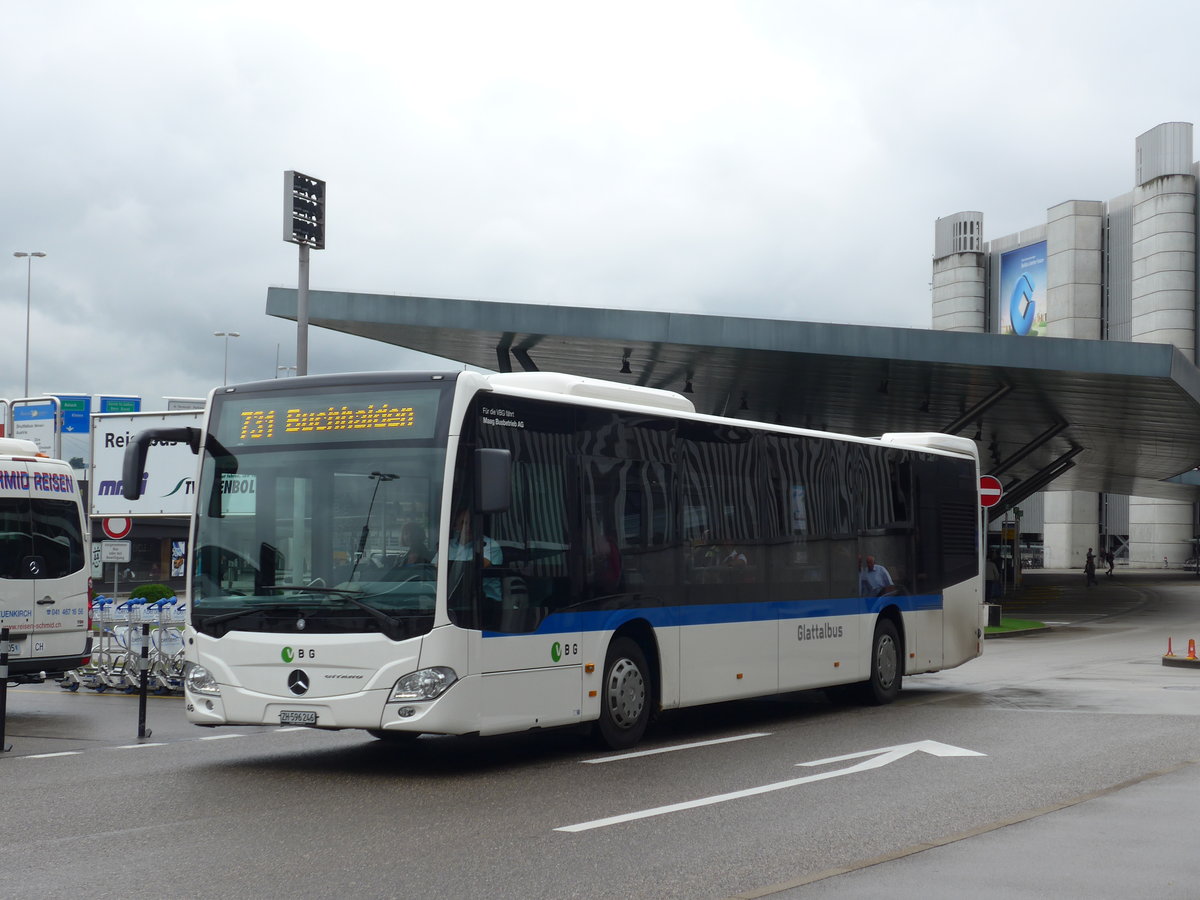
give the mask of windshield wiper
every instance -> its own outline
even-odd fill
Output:
[[[348,597],[352,595],[365,593],[362,590],[342,588],[335,588],[319,586],[299,585],[279,584],[261,586],[261,590],[291,590],[304,593],[323,594],[340,594]]]
[[[276,612],[296,610],[300,604],[293,602],[287,603],[275,603],[252,606],[232,612],[203,618],[203,622],[205,626],[218,624],[263,612]]]
[[[269,585],[262,587],[262,590],[291,590],[304,593],[322,594],[344,600],[349,603],[363,610],[383,626],[385,632],[390,637],[398,624],[395,617],[390,616],[378,609],[357,599],[354,595],[364,593],[360,590],[355,590],[339,588],[319,587],[300,585]]]

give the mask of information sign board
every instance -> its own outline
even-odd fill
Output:
[[[131,541],[106,541],[101,541],[101,563],[127,563],[131,561]]]

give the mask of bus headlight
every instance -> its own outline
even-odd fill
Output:
[[[220,696],[221,692],[218,684],[212,674],[203,666],[193,663],[187,663],[185,668],[184,679],[185,688],[192,693],[209,696]]]
[[[402,676],[396,683],[387,702],[426,701],[435,699],[445,692],[458,679],[455,671],[448,667],[431,667]]]

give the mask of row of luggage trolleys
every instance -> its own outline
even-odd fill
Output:
[[[113,598],[98,596],[93,599],[93,650],[89,665],[68,672],[58,683],[68,691],[77,691],[80,686],[99,692],[111,690],[132,693],[140,690],[142,625],[148,623],[147,688],[157,694],[183,693],[184,648],[181,629],[186,617],[186,605],[174,597],[153,601],[134,599],[118,602]]]

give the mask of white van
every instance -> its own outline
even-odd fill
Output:
[[[43,456],[32,441],[0,437],[0,626],[9,628],[9,637],[3,648],[9,653],[9,677],[11,681],[38,682],[88,663],[91,647],[90,598],[91,592],[89,536],[78,482],[69,464]]]

